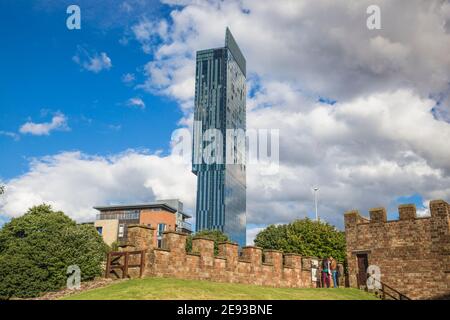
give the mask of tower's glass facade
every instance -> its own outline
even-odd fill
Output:
[[[195,94],[193,167],[192,172],[197,175],[196,230],[215,229],[225,232],[232,240],[243,246],[246,241],[246,178],[245,155],[246,103],[246,61],[227,27],[225,47],[205,50],[197,52]],[[204,152],[212,143],[220,148],[208,154],[215,156],[215,162],[211,164]],[[212,137],[205,132],[209,129],[214,129],[221,134],[221,139],[216,136]]]

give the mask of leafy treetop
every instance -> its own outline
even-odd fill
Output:
[[[320,258],[332,256],[338,261],[343,262],[345,258],[345,233],[338,230],[333,226],[327,223],[319,221],[316,221],[307,218],[299,220],[296,220],[291,223],[282,225],[270,225],[265,229],[258,233],[254,241],[256,245],[266,249],[276,249],[284,252],[297,253],[303,256],[311,256]]]

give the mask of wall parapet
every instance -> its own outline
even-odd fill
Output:
[[[387,220],[386,208],[381,207],[369,209],[369,218],[362,216],[358,210],[353,210],[347,211],[344,215],[344,219],[346,227],[362,224],[373,223],[389,223],[403,221],[408,221],[430,219],[443,216],[450,216],[450,204],[442,200],[434,200],[430,202],[429,210],[430,208],[430,216],[420,217],[417,216],[417,212],[415,204],[403,204],[398,206],[398,212],[399,218],[396,220]]]
[[[214,256],[214,241],[205,237],[194,237],[192,241],[192,252],[186,252],[186,243],[187,235],[179,232],[169,231],[163,233],[164,249],[154,247],[154,244],[146,244],[149,250],[148,261],[145,266],[144,276],[151,276],[172,277],[190,279],[209,280],[213,281],[262,285],[278,287],[315,287],[317,282],[312,282],[311,269],[303,267],[303,259],[311,259],[294,253],[283,253],[277,250],[265,250],[256,246],[245,246],[239,253],[239,247],[236,243],[228,242],[219,243],[219,254]],[[142,239],[145,233],[148,240],[153,242],[155,230],[144,226],[140,227],[133,226],[140,237],[131,237],[130,241]],[[137,241],[134,245],[138,250],[143,241]]]

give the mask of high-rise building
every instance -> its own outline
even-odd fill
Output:
[[[241,246],[245,245],[246,239],[246,178],[245,155],[246,105],[246,61],[231,33],[227,27],[224,47],[198,51],[196,59],[196,72],[194,126],[193,161],[192,172],[197,175],[196,230],[221,230]],[[214,144],[217,148],[211,152],[204,152]],[[212,164],[205,153],[216,159]]]

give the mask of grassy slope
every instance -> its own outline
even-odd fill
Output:
[[[147,278],[143,279],[135,279],[114,284],[101,288],[91,290],[66,297],[65,299],[70,299],[89,300],[93,299],[122,300],[130,299],[137,300],[156,300],[193,299],[198,300],[202,299],[209,300],[221,299],[226,300],[239,299],[248,300],[252,299],[259,300],[269,299],[276,300],[286,299],[295,300],[310,300],[314,299],[339,300],[366,300],[377,299],[374,295],[352,288],[328,289],[313,289],[275,288],[250,285],[222,283],[217,283],[208,281],[186,280],[167,278]]]

